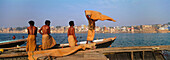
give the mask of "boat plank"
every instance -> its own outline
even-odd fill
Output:
[[[131,58],[130,53],[117,53],[116,55],[116,59],[121,60],[131,60]]]
[[[164,60],[164,58],[162,54],[155,52],[154,55],[156,59],[157,60]]]
[[[79,52],[92,52],[99,51],[103,51],[103,53],[106,52],[106,53],[109,52],[125,52],[138,51],[148,51],[161,50],[170,50],[170,45],[165,45],[161,46],[144,46],[130,47],[120,47],[106,48],[101,48],[93,50],[81,51]],[[156,48],[159,47],[159,49],[153,49]]]
[[[1,53],[0,58],[5,58],[12,57],[23,56],[27,56],[28,55],[27,52],[19,52],[21,53],[16,53],[6,54],[2,54]]]
[[[143,60],[156,60],[154,54],[153,56],[153,52],[151,51],[149,52],[145,52],[145,56],[144,54],[145,59]]]
[[[134,60],[142,60],[142,53],[140,52],[134,52]]]
[[[105,56],[102,54],[94,52],[90,52],[88,53],[77,53],[73,55],[64,57],[56,58],[56,60],[107,60],[106,56]]]
[[[98,51],[101,50],[115,50],[116,49],[117,50],[122,49],[120,50],[127,49],[149,49],[158,48],[159,47],[158,51],[159,50],[170,50],[170,45],[163,45],[159,46],[140,46],[128,47],[119,47],[107,48],[103,48],[97,49]]]
[[[70,55],[62,57],[58,57],[54,59],[61,60],[73,60],[71,59],[76,60],[74,59],[79,60],[91,60],[89,59],[98,60],[102,60],[106,59],[113,60],[122,60],[126,59],[131,60],[131,52],[133,52],[133,59],[136,60],[143,60],[143,50],[144,52],[144,60],[163,60],[165,59],[161,53],[160,51],[163,51],[161,50],[162,48],[166,50],[166,48],[164,47],[169,47],[170,45],[167,46],[156,46],[160,48],[158,49],[152,49],[156,47],[155,46],[145,47],[147,46],[143,47],[142,45],[142,49],[140,46],[139,49],[136,47],[134,49],[134,47],[130,49],[131,48],[125,49],[121,47],[119,49],[117,46],[114,50],[114,48],[104,48],[91,50],[79,51],[77,53]],[[13,58],[15,56],[24,56],[24,54],[27,55],[26,53],[18,53],[20,54],[11,53],[10,56],[10,58],[13,54]],[[4,56],[4,54],[3,54],[1,55],[0,56],[1,59],[2,55]],[[8,56],[9,58],[9,53]],[[125,48],[127,48],[126,46]],[[108,54],[110,55],[107,55]]]
[[[110,53],[112,54],[108,54],[104,55],[108,58],[110,59],[108,60],[119,60],[116,58],[116,54],[114,53]]]

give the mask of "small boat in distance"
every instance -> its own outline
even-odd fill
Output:
[[[28,40],[26,39],[22,39],[18,40],[14,40],[4,41],[0,42],[0,48],[4,48],[15,47],[18,45],[19,46],[23,44]]]

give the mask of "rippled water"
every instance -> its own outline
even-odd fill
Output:
[[[129,33],[121,33],[117,34],[105,33],[107,34],[100,33],[96,33],[94,40],[95,39],[107,38],[112,37],[117,37],[117,38],[112,45],[112,47],[120,47],[135,46],[149,46],[164,45],[170,45],[170,33],[133,33],[135,34]],[[1,32],[0,37],[0,42],[3,41],[12,40],[12,36],[14,35],[16,36],[16,40],[18,39],[22,39],[22,35],[23,36],[26,38],[28,36],[27,34],[23,34],[19,33],[19,34],[10,33],[2,34]],[[67,34],[63,33],[65,34],[51,34],[56,41],[56,42],[61,44],[62,43],[68,43],[67,36]],[[78,42],[79,41],[86,41],[87,34],[83,33],[81,34],[76,34]],[[41,43],[41,39],[42,37],[39,33],[37,36],[37,44],[40,45]],[[27,45],[26,44],[26,43],[22,45],[23,46]]]

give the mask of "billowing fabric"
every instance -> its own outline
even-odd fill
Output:
[[[70,47],[74,47],[76,44],[76,42],[73,36],[74,35],[69,35],[68,38],[69,45]]]
[[[36,60],[40,57],[52,56],[56,57],[65,56],[73,53],[80,49],[84,49],[85,50],[87,48],[95,48],[96,43],[92,43],[90,44],[85,44],[73,47],[64,48],[58,49],[44,50],[40,51],[36,51],[28,52],[28,59],[31,60]]]
[[[35,51],[36,49],[36,40],[35,35],[28,35],[27,43],[26,47],[26,51]]]
[[[55,45],[56,45],[56,43],[55,39],[51,36],[47,34],[43,34],[45,35],[42,35],[42,49],[46,49],[51,48]]]
[[[107,20],[111,21],[116,22],[115,20],[105,15],[101,15],[103,14],[97,11],[89,10],[85,10],[85,14],[90,16],[90,19],[92,20],[88,20],[89,24],[89,28],[87,38],[88,41],[93,41],[95,34],[95,22],[91,21],[94,20],[101,20],[102,21]]]
[[[88,30],[87,40],[89,41],[93,41],[95,34],[95,30]]]
[[[85,14],[88,15],[92,16],[90,18],[94,20],[101,20],[102,21],[107,20],[111,21],[116,22],[115,20],[105,15],[103,15],[99,12],[91,10],[85,10]]]

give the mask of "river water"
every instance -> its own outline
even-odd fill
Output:
[[[113,42],[111,46],[114,47],[121,47],[136,46],[150,46],[165,45],[170,45],[170,33],[118,33],[114,34],[110,33],[96,33],[95,36],[94,40],[95,39],[99,39],[113,37],[117,37],[117,39]],[[12,40],[12,36],[15,35],[16,37],[15,41],[16,40],[19,39],[23,39],[22,38],[23,35],[26,39],[28,35],[27,34],[19,33],[15,34],[17,33],[1,33],[0,36],[0,42],[5,41]],[[68,43],[67,36],[67,34],[65,33],[60,34],[58,33],[54,33],[50,35],[56,40],[56,42],[60,44],[64,43]],[[78,42],[79,41],[86,41],[87,34],[83,33],[79,34],[76,34]],[[42,40],[41,39],[42,37],[39,33],[37,36],[37,40],[36,40],[38,45],[40,45]],[[26,43],[22,45],[23,46],[27,45],[26,44]]]

